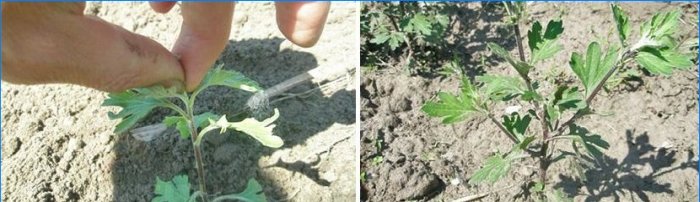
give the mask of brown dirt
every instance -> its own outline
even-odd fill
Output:
[[[366,173],[366,179],[362,184],[362,199],[369,201],[417,200],[422,201],[449,201],[466,196],[494,191],[481,201],[530,201],[521,185],[522,180],[535,172],[530,161],[515,166],[505,178],[491,185],[487,184],[472,186],[467,183],[470,176],[483,165],[485,159],[498,151],[508,151],[512,144],[488,119],[478,118],[452,125],[443,125],[438,118],[427,117],[420,109],[425,102],[431,99],[440,91],[455,92],[459,84],[458,79],[424,76],[408,76],[398,68],[363,72],[361,86],[361,170]],[[608,116],[594,115],[576,122],[601,135],[611,145],[598,167],[587,171],[588,183],[579,182],[564,160],[551,166],[548,177],[551,187],[563,189],[564,193],[578,201],[698,201],[697,145],[698,117],[698,71],[677,71],[670,77],[644,75],[641,80],[618,86],[611,91],[599,94],[592,107]],[[561,16],[565,28],[560,41],[565,49],[530,75],[538,79],[548,75],[559,75],[567,81],[576,81],[566,62],[573,51],[582,52],[595,36],[610,42],[617,42],[616,36],[609,33],[614,27],[608,3],[573,3],[565,4],[535,3],[528,6],[531,20],[545,21]],[[493,58],[485,46],[486,42],[495,42],[510,48],[512,54],[516,54],[513,41],[507,35],[495,8],[471,2],[462,12],[466,15],[453,30],[453,38],[448,38],[453,45],[463,42],[455,50],[464,51],[466,67],[476,75],[486,73],[517,75],[508,65]],[[686,4],[626,3],[621,6],[629,13],[633,26],[633,36],[638,30],[638,26],[657,11],[673,9]],[[683,23],[683,33],[697,38],[696,27]],[[697,5],[684,9],[684,16],[697,15]],[[480,55],[487,57],[487,67],[478,68]],[[372,163],[376,156],[383,156],[382,163]],[[559,144],[557,149],[570,150],[568,145]],[[383,140],[381,150],[376,147],[377,139]],[[459,184],[452,184],[452,180],[461,180]],[[529,24],[521,29],[525,34]]]
[[[2,82],[2,201],[149,201],[153,196],[153,188],[156,178],[169,179],[178,174],[189,174],[192,187],[196,187],[196,176],[190,140],[180,139],[175,129],[169,129],[151,142],[140,142],[128,134],[116,135],[111,132],[118,121],[108,120],[107,113],[117,108],[100,107],[107,93],[72,85],[45,85],[29,86],[15,85]],[[274,132],[285,140],[285,145],[280,149],[265,148],[249,137],[233,132],[218,136],[211,135],[203,142],[207,184],[211,193],[229,193],[242,191],[248,178],[255,178],[262,184],[268,199],[299,201],[354,201],[356,180],[354,138],[346,138],[355,134],[355,80],[350,78],[346,88],[323,94],[317,91],[302,97],[296,97],[273,104],[281,113]],[[285,39],[276,28],[273,3],[238,3],[234,17],[234,24],[228,47],[219,60],[225,63],[227,68],[235,69],[256,80],[264,87],[269,87],[311,68],[332,65],[356,65],[355,58],[350,56],[357,54],[356,42],[356,3],[333,3],[322,38],[315,47],[306,49],[295,46]],[[178,7],[166,15],[156,14],[144,3],[121,3],[89,3],[86,13],[96,15],[125,28],[150,37],[170,48],[179,30],[181,20]],[[239,110],[249,95],[228,89],[218,88],[209,90],[199,97],[198,112],[209,110],[218,113],[233,114]],[[158,122],[170,112],[158,109],[139,126]],[[314,88],[316,84],[307,83],[293,89],[289,93],[298,93]]]

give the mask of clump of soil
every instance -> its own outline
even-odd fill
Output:
[[[106,93],[71,85],[48,85],[26,86],[9,84],[2,82],[2,201],[149,201],[152,197],[156,177],[167,180],[178,174],[188,174],[193,189],[198,187],[190,139],[180,139],[175,129],[169,129],[151,142],[141,142],[126,134],[117,135],[112,133],[117,121],[108,119],[107,113],[118,109],[101,107]],[[250,137],[236,132],[228,132],[222,135],[208,135],[203,143],[207,185],[211,194],[241,192],[249,178],[258,179],[269,200],[312,201],[351,201],[355,199],[356,176],[355,171],[355,145],[351,137],[355,132],[355,84],[353,78],[346,78],[345,82],[336,82],[332,91],[315,91],[278,102],[271,106],[281,111],[274,132],[285,140],[285,145],[279,149],[266,148]],[[315,47],[306,49],[295,46],[284,38],[275,25],[273,3],[238,3],[236,8],[230,42],[218,62],[226,64],[225,68],[237,70],[257,81],[264,87],[269,87],[317,66],[342,65],[356,65],[354,58],[347,56],[356,54],[355,3],[333,3],[323,35]],[[85,11],[130,30],[150,37],[169,48],[176,39],[181,23],[178,6],[166,15],[154,13],[145,2],[133,3],[91,3]],[[241,110],[250,94],[223,88],[214,88],[206,91],[198,97],[197,112],[210,111],[222,114],[235,114]],[[159,122],[171,112],[165,110],[157,110],[136,127]],[[317,84],[307,83],[288,91],[292,93],[300,93],[316,88]]]
[[[482,166],[487,158],[499,151],[508,151],[513,144],[488,119],[479,117],[453,125],[444,125],[439,118],[431,118],[420,110],[423,104],[432,99],[440,91],[457,92],[460,81],[452,77],[410,76],[397,69],[388,68],[364,73],[360,89],[361,99],[361,168],[365,179],[362,184],[362,200],[375,201],[417,200],[422,201],[449,201],[463,197],[491,192],[482,201],[531,201],[523,180],[535,173],[534,161],[516,165],[505,178],[493,184],[468,185],[469,177]],[[644,75],[641,79],[617,86],[599,95],[592,105],[600,114],[581,119],[577,123],[602,136],[611,145],[597,167],[584,173],[589,181],[582,182],[564,160],[552,165],[548,173],[549,185],[578,201],[698,201],[697,188],[698,75],[697,67],[690,71],[677,71],[670,77]],[[617,43],[609,3],[574,3],[564,4],[534,3],[528,5],[530,18],[545,23],[551,19],[562,18],[564,23],[564,31],[559,40],[565,49],[543,65],[539,65],[531,76],[537,78],[555,75],[571,82],[576,80],[567,63],[572,52],[584,52],[587,45],[595,38]],[[454,41],[466,41],[466,53],[465,67],[472,70],[480,64],[479,56],[484,56],[488,65],[482,70],[490,74],[517,75],[506,63],[493,58],[485,46],[489,41],[510,47],[512,54],[517,54],[511,35],[500,31],[504,26],[501,19],[485,18],[469,18],[469,21],[460,21],[460,30],[452,30],[459,39],[446,39]],[[641,23],[649,19],[656,12],[682,8],[684,19],[692,15],[697,16],[697,4],[626,3],[621,5],[628,13],[635,33]],[[482,4],[473,3],[467,6],[466,16],[480,16],[479,12],[498,12]],[[682,22],[681,36],[697,37],[697,27]],[[561,144],[557,149],[567,150],[570,146]],[[525,34],[529,23],[520,31]]]

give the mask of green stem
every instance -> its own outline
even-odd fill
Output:
[[[196,139],[198,138],[197,127],[195,124],[194,119],[193,106],[196,95],[194,93],[186,103],[187,115],[187,119],[188,125],[190,129],[192,143],[194,151],[195,158],[198,177],[199,186],[201,194],[201,197],[204,202],[208,201],[206,189],[205,176],[204,177],[205,172],[203,163],[203,159],[200,144],[197,144]],[[198,91],[194,92],[197,93]]]

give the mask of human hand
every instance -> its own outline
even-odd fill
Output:
[[[9,82],[23,84],[64,83],[78,84],[109,92],[122,91],[130,88],[158,84],[167,86],[182,85],[184,74],[178,59],[164,47],[154,41],[92,16],[83,15],[86,3],[8,3],[2,2],[2,79]]]
[[[183,22],[180,34],[171,52],[179,57],[184,70],[186,87],[188,91],[195,90],[209,69],[224,49],[230,33],[233,13],[235,7],[235,3],[181,3],[181,10],[183,17]],[[279,2],[275,4],[276,8],[277,26],[287,39],[296,44],[303,47],[313,46],[318,40],[323,29],[330,6],[330,2],[295,2],[283,3]],[[157,12],[166,13],[174,6],[176,2],[150,2],[151,7]]]
[[[112,92],[137,87],[158,84],[168,86],[185,84],[186,89],[190,91],[196,88],[225,46],[230,32],[232,14],[234,7],[234,3],[182,3],[183,23],[180,34],[171,53],[156,42],[104,21],[96,17],[83,15],[85,3],[3,3],[3,47],[3,80],[14,83],[27,84],[56,83],[72,83]],[[316,43],[322,31],[329,8],[329,2],[304,2],[300,3],[276,3],[278,27],[287,39],[303,47],[309,47]],[[176,2],[159,2],[150,4],[155,11],[163,13],[168,12]]]

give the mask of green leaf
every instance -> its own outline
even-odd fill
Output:
[[[512,57],[505,49],[497,44],[489,42],[487,45],[492,51],[495,54],[501,58],[505,60],[515,68],[518,73],[522,76],[526,76],[533,67],[523,61],[517,60]]]
[[[585,150],[591,155],[596,158],[600,158],[603,154],[599,149],[609,149],[609,143],[602,139],[600,135],[590,133],[588,130],[582,127],[572,124],[569,129],[570,129],[569,135],[563,136],[561,137],[571,139],[576,142],[584,146]]]
[[[503,124],[510,133],[515,135],[516,141],[517,139],[520,143],[521,142],[525,139],[525,133],[531,121],[531,117],[530,116],[526,114],[527,115],[521,117],[518,113],[514,113],[509,116],[503,116]]]
[[[161,93],[160,91],[148,89],[149,88],[138,88],[136,89],[132,89],[119,93],[110,93],[107,99],[103,102],[102,106],[115,106],[123,108],[117,113],[109,112],[110,119],[122,119],[115,128],[114,133],[120,134],[125,132],[150,113],[155,107],[165,107],[168,102]],[[153,94],[154,92],[158,92],[158,94]]]
[[[492,183],[502,178],[507,174],[510,169],[512,160],[507,158],[503,158],[500,154],[497,154],[488,158],[486,161],[485,165],[474,173],[469,180],[469,184],[473,184],[472,185],[484,182]]]
[[[474,113],[479,111],[478,105],[478,95],[474,86],[470,83],[468,79],[463,79],[462,90],[461,94],[455,96],[444,92],[439,92],[438,94],[439,102],[428,101],[421,109],[430,116],[437,117],[443,117],[443,123],[448,124],[465,120]]]
[[[220,118],[216,121],[209,119],[209,125],[205,127],[201,130],[200,135],[197,139],[195,144],[199,144],[203,136],[208,132],[215,129],[220,129],[220,133],[224,133],[228,127],[229,128],[248,134],[265,146],[275,148],[280,148],[283,144],[283,140],[279,136],[275,136],[272,132],[275,126],[273,123],[279,116],[279,110],[275,109],[273,116],[262,121],[259,121],[253,118],[247,118],[239,122],[228,122],[225,115]]]
[[[258,83],[248,78],[244,75],[236,71],[230,70],[222,70],[223,64],[219,64],[219,65],[208,72],[206,76],[203,79],[200,85],[196,91],[200,91],[210,86],[215,86],[219,85],[251,92],[256,92],[262,89]]]
[[[569,110],[574,111],[578,111],[586,108],[587,106],[583,97],[578,91],[578,87],[558,86],[557,85],[557,89],[546,106],[546,117],[552,127],[562,114],[565,111]]]
[[[166,126],[171,127],[175,126],[174,127],[178,130],[180,135],[182,139],[190,137],[191,133],[187,124],[187,120],[184,117],[180,116],[169,116],[164,118],[163,122]]]
[[[530,189],[531,192],[540,192],[544,191],[544,184],[541,182],[535,182],[535,183]]]
[[[642,38],[648,38],[653,40],[657,40],[664,36],[672,35],[676,30],[677,25],[680,18],[680,12],[676,10],[677,11],[659,13],[655,14],[650,21],[645,22],[641,27]]]
[[[563,49],[563,46],[557,43],[556,40],[563,31],[562,20],[554,21],[556,20],[550,20],[544,33],[542,33],[542,27],[539,22],[535,22],[532,27],[530,31],[528,31],[528,44],[532,53],[531,58],[531,64],[550,58]]]
[[[527,102],[535,100],[538,101],[542,101],[543,97],[536,92],[534,91],[526,90],[521,96],[522,100]]]
[[[558,86],[554,94],[554,98],[552,103],[561,111],[570,110],[577,111],[586,108],[586,104],[582,95],[578,91],[578,87]]]
[[[643,68],[647,69],[650,73],[660,75],[664,75],[668,76],[671,75],[673,69],[687,69],[691,68],[695,66],[692,60],[694,58],[689,55],[678,53],[677,51],[670,48],[663,48],[659,49],[648,47],[640,49],[635,58],[635,59]]]
[[[455,55],[452,59],[452,60],[443,64],[440,69],[440,74],[447,76],[454,74],[461,76],[465,74],[464,73],[461,63],[462,62],[460,58],[459,57]]]
[[[493,100],[508,100],[524,93],[527,89],[526,85],[520,78],[514,77],[503,76],[487,75],[477,77],[477,80],[484,83],[483,88],[487,95]]]
[[[405,40],[405,34],[400,32],[391,32],[389,36],[388,45],[389,45],[391,50],[394,50],[400,46]]]
[[[235,194],[226,195],[219,197],[222,199],[234,199],[245,202],[263,202],[267,201],[266,197],[263,191],[262,187],[256,180],[251,178],[248,182],[247,185],[246,189],[242,192]]]
[[[187,175],[180,175],[173,177],[172,181],[162,181],[158,176],[156,179],[156,183],[154,192],[156,197],[152,199],[152,202],[187,202],[190,197],[190,189]]]
[[[423,35],[426,36],[430,35],[432,30],[432,24],[425,15],[419,13],[415,15],[410,19],[408,23],[404,28],[405,31]]]
[[[607,73],[613,67],[617,54],[617,50],[608,50],[607,54],[603,55],[600,45],[596,42],[592,42],[588,47],[585,60],[582,56],[577,53],[573,53],[569,64],[574,72],[582,82],[586,91],[586,96],[589,96],[595,88],[603,79]]]
[[[380,45],[386,42],[390,37],[390,33],[388,29],[384,26],[381,26],[372,32],[373,37],[369,42],[371,43]]]
[[[626,41],[629,35],[630,31],[629,18],[625,12],[616,4],[611,4],[611,8],[613,12],[614,19],[616,22],[619,37],[623,45],[626,45]]]
[[[164,125],[172,127],[173,125],[179,131],[180,135],[183,139],[190,137],[191,133],[188,126],[187,121],[188,120],[181,116],[167,116],[163,121]],[[205,127],[209,125],[208,119],[218,119],[219,116],[209,112],[205,112],[194,117],[195,123],[197,129]]]

